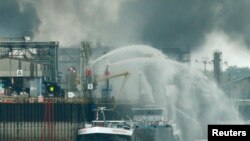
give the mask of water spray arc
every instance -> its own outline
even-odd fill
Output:
[[[123,99],[129,99],[131,102],[140,100],[140,94],[146,95],[148,100],[147,104],[154,104],[167,107],[168,111],[168,118],[174,120],[181,131],[182,137],[186,141],[192,141],[198,138],[206,138],[207,128],[207,124],[217,123],[227,121],[233,121],[238,120],[236,116],[238,112],[230,101],[216,83],[210,80],[200,71],[187,65],[168,59],[168,57],[158,50],[148,46],[136,45],[119,48],[110,52],[93,61],[93,67],[96,74],[102,74],[104,71],[105,65],[109,65],[112,71],[117,72],[124,70],[127,70],[132,74],[127,84],[124,89]],[[119,92],[117,88],[121,80],[115,80],[112,82],[113,86],[113,96],[116,97],[115,93]],[[140,82],[140,88],[138,88],[138,78],[141,74]],[[193,130],[190,130],[191,126]]]

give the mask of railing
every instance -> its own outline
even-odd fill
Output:
[[[136,121],[135,123],[134,121],[134,126],[139,127],[144,127],[157,126],[155,127],[160,126],[172,126],[176,123],[168,121],[167,121]]]
[[[83,103],[85,104],[90,102],[91,101],[97,104],[103,104],[110,105],[114,105],[115,101],[115,98],[97,98],[91,99],[83,97],[64,98],[54,98],[56,97],[51,98],[37,97],[19,96],[4,96],[0,97],[0,103]]]
[[[89,100],[86,98],[40,98],[28,97],[18,96],[14,97],[8,96],[2,96],[4,97],[0,97],[0,103],[88,103]]]
[[[93,99],[93,102],[99,104],[112,104],[112,106],[115,102],[115,98],[97,98]]]

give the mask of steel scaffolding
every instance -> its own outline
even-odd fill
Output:
[[[0,59],[7,58],[17,59],[25,61],[30,62],[47,65],[49,67],[49,71],[48,73],[50,74],[48,80],[49,81],[57,82],[58,64],[58,52],[59,42],[46,42],[16,41],[0,41]]]

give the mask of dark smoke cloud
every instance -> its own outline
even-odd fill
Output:
[[[206,33],[212,30],[213,26],[214,11],[213,10],[216,3],[212,1],[204,1],[190,0],[186,1],[178,0],[158,0],[154,1],[150,0],[138,0],[135,2],[131,3],[126,7],[130,9],[132,16],[143,17],[141,33],[141,37],[143,41],[148,43],[156,47],[162,48],[167,47],[179,47],[177,48],[187,47],[192,48],[197,46],[201,42],[203,38]]]
[[[234,38],[237,38],[242,37],[244,40],[248,45],[249,48],[250,46],[250,14],[249,16],[250,10],[250,1],[248,0],[242,0],[238,1],[230,0],[224,0],[219,2],[219,10],[216,21],[217,21],[217,27],[225,32],[229,35]]]
[[[193,49],[193,50],[200,46],[204,39],[205,35],[214,30],[220,30],[224,32],[233,38],[236,37],[243,37],[248,45],[250,45],[250,15],[249,17],[250,9],[250,0],[242,0],[238,1],[232,0],[187,0],[189,1],[181,0],[158,0],[154,1],[148,0],[138,0],[134,3],[130,3],[129,7],[131,8],[133,13],[131,15],[141,16],[144,17],[144,23],[142,23],[141,37],[143,41],[148,43],[156,47],[162,48],[167,47],[175,47],[179,48],[186,47]]]
[[[25,35],[28,36],[33,36],[34,31],[36,30],[39,25],[39,20],[36,14],[36,11],[32,5],[30,4],[25,5],[22,10],[22,8],[19,4],[17,0],[1,0],[0,3],[0,37],[20,37]]]
[[[182,48],[189,48],[194,51],[205,41],[204,37],[208,34],[216,30],[224,32],[231,37],[242,37],[250,46],[250,16],[248,16],[250,12],[250,0],[157,0],[96,0],[92,1],[86,0],[73,0],[69,2],[68,0],[45,0],[41,1],[25,0],[21,1],[24,6],[22,11],[17,1],[14,0],[10,1],[0,1],[0,16],[1,20],[0,25],[0,35],[18,36],[23,35],[33,35],[36,40],[56,40],[60,41],[62,46],[77,46],[81,40],[90,40],[95,41],[100,39],[105,45],[117,46],[141,43],[164,49],[165,47]]]
[[[250,9],[250,1],[246,0],[234,1],[236,0],[190,0],[186,1],[182,0],[157,0],[153,1],[149,0],[136,0],[138,1],[129,3],[125,9],[128,8],[132,17],[143,17],[142,23],[140,23],[142,27],[141,32],[141,40],[156,47],[162,48],[167,47],[175,47],[179,48],[186,47],[193,49],[193,50],[200,46],[204,39],[205,35],[214,30],[220,30],[226,33],[232,37],[237,37],[242,36],[250,46],[250,15],[249,17]]]

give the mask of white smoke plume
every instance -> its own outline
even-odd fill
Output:
[[[228,66],[249,67],[250,67],[250,62],[247,60],[250,60],[250,55],[249,57],[250,52],[242,36],[232,37],[228,36],[225,32],[221,31],[214,31],[212,32],[207,34],[205,40],[204,38],[204,42],[198,50],[192,52],[192,65],[203,69],[203,64],[199,64],[204,60],[202,59],[207,58],[207,62],[208,61],[212,62],[213,58],[213,52],[217,51],[217,50],[222,52],[222,66],[225,70]],[[213,64],[211,63],[207,65],[207,69],[211,70],[213,68]],[[198,62],[194,62],[197,58]]]

